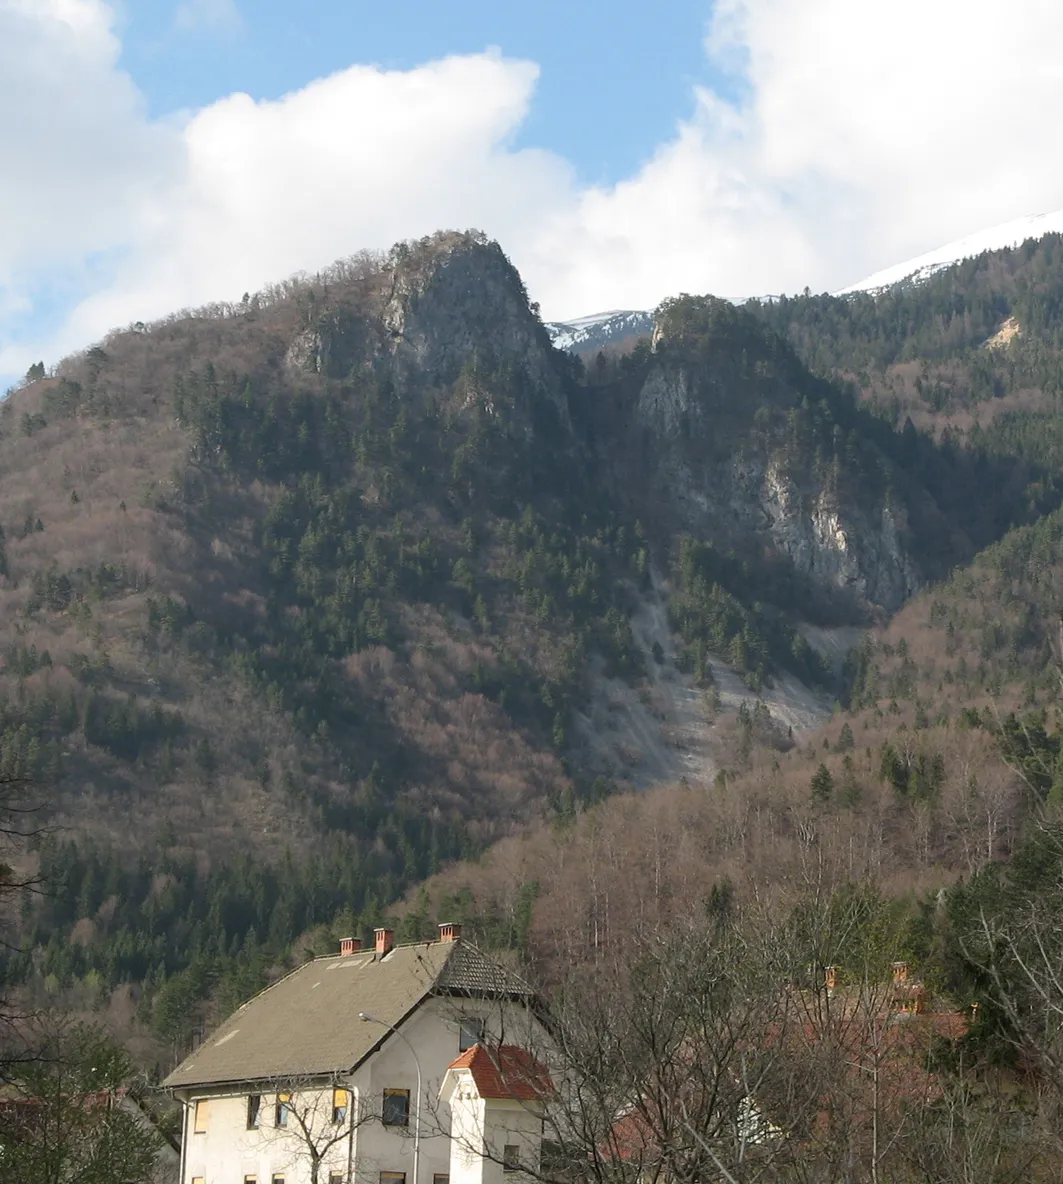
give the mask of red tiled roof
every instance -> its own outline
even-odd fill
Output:
[[[537,1101],[554,1092],[547,1069],[525,1050],[513,1045],[502,1045],[489,1049],[479,1043],[464,1052],[450,1064],[449,1069],[469,1069],[481,1098]]]
[[[638,1111],[631,1111],[618,1119],[610,1131],[610,1138],[602,1146],[601,1151],[604,1156],[615,1154],[618,1159],[626,1163],[643,1159],[649,1155],[659,1152],[659,1140],[646,1116]]]

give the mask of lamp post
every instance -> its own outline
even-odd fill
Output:
[[[412,1184],[419,1184],[420,1113],[422,1102],[422,1076],[420,1063],[413,1045],[406,1036],[396,1027],[365,1012],[359,1012],[359,1019],[364,1022],[373,1023],[381,1026],[400,1038],[409,1048],[415,1064],[417,1087],[417,1102],[414,1120],[413,1158],[413,1179]]]

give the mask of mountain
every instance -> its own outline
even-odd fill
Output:
[[[612,311],[579,318],[566,322],[546,322],[545,327],[555,348],[571,352],[581,356],[590,356],[607,347],[620,348],[629,347],[633,342],[651,336],[653,328],[653,313],[644,311]]]
[[[847,383],[859,402],[898,429],[929,434],[947,449],[960,448],[975,464],[995,464],[999,483],[997,505],[1006,512],[980,541],[1000,535],[1018,500],[1026,503],[1028,513],[1047,513],[1059,506],[1063,441],[1057,403],[1063,384],[1063,329],[1059,312],[1063,298],[1063,235],[1048,233],[1017,246],[985,253],[934,271],[920,282],[842,296],[806,296],[747,304],[749,311],[789,340],[805,363],[817,373]],[[925,475],[941,500],[949,498],[928,470]]]
[[[703,679],[715,654],[757,689],[786,674],[831,688],[799,625],[847,626],[875,606],[894,608],[936,569],[969,553],[965,524],[939,509],[903,454],[902,440],[806,369],[775,333],[723,300],[683,298],[661,309],[655,350],[586,380],[534,317],[519,277],[497,245],[475,236],[441,235],[236,306],[120,333],[13,394],[2,410],[0,517],[5,529],[4,738],[7,766],[55,781],[62,817],[110,838],[110,814],[119,801],[136,835],[172,826],[191,845],[220,853],[236,842],[267,853],[279,832],[300,847],[324,831],[350,836],[366,876],[418,877],[434,862],[481,844],[601,774],[641,781],[640,759],[603,752],[581,725],[610,687],[643,679],[657,638],[633,630],[644,612],[672,618],[677,677]],[[941,456],[936,466],[971,507],[980,504],[960,466]]]
[[[404,892],[524,831],[548,835],[592,807],[676,782],[734,813],[712,816],[730,836],[746,832],[740,789],[783,832],[792,825],[762,797],[783,782],[807,793],[805,734],[824,724],[856,675],[868,686],[866,657],[843,678],[845,655],[863,630],[899,611],[1013,527],[1060,503],[1059,423],[1048,403],[1061,355],[1055,285],[1063,284],[1059,241],[964,264],[895,294],[735,303],[705,295],[663,301],[646,346],[586,365],[552,343],[503,249],[479,235],[444,233],[225,305],[120,332],[15,391],[0,409],[0,654],[0,770],[48,785],[48,818],[65,829],[44,838],[31,858],[58,890],[24,917],[17,947],[0,954],[0,980],[49,999],[59,992],[132,991],[143,1022],[165,1041],[183,1039],[203,999],[238,1001],[303,935],[335,922],[351,933],[378,924]],[[937,420],[922,432],[882,401],[903,379],[930,413],[949,374],[963,414],[1017,395],[992,383],[1038,379],[1039,421],[948,436]],[[867,708],[868,747],[933,700],[931,672],[916,704],[900,692]],[[1022,326],[1006,348],[984,348],[1005,315]]]
[[[842,296],[858,292],[875,292],[902,283],[918,284],[939,271],[961,261],[988,252],[1019,246],[1025,241],[1063,232],[1063,210],[1024,217],[974,233],[907,261],[893,265],[839,291],[835,295]]]

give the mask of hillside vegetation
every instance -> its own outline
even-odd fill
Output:
[[[480,236],[443,234],[227,305],[125,330],[47,373],[37,367],[0,410],[0,653],[0,773],[34,779],[54,827],[26,857],[53,890],[16,921],[17,947],[0,956],[2,979],[31,996],[114,1006],[116,1021],[178,1050],[207,1015],[242,998],[296,951],[326,946],[338,930],[365,931],[396,908],[410,937],[443,912],[467,919],[487,941],[539,956],[578,938],[601,942],[637,917],[659,924],[705,894],[801,877],[815,858],[838,880],[868,878],[910,898],[1010,855],[1031,811],[1010,710],[1044,711],[1035,761],[1055,744],[1053,638],[1057,526],[1056,455],[902,423],[878,396],[902,365],[1006,365],[969,335],[954,345],[929,288],[837,305],[816,297],[748,310],[708,297],[677,297],[658,310],[656,346],[587,369],[553,348],[503,251]],[[620,689],[651,723],[663,671],[702,714],[715,757],[689,784],[629,796],[625,746],[589,743],[586,729]],[[1055,322],[1033,294],[1053,280],[1052,258],[1035,251],[946,274],[971,305],[1027,320],[1008,351],[1040,341],[1049,373]],[[771,711],[772,690],[797,681],[850,712],[808,738]],[[974,387],[964,410],[1015,397],[1016,369],[989,395]],[[874,625],[843,672],[832,642]],[[723,663],[741,677],[745,700],[720,695]],[[1047,377],[1036,413],[1055,431]],[[659,610],[667,647],[641,628]]]

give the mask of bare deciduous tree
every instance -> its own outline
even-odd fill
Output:
[[[255,1096],[261,1109],[255,1117],[264,1119],[257,1128],[270,1144],[271,1155],[275,1158],[285,1157],[288,1168],[308,1169],[311,1184],[319,1184],[323,1171],[340,1172],[346,1184],[354,1178],[352,1157],[354,1133],[363,1124],[381,1117],[369,1109],[363,1099],[358,1099],[347,1079],[297,1078],[284,1077],[271,1080],[262,1094]]]

